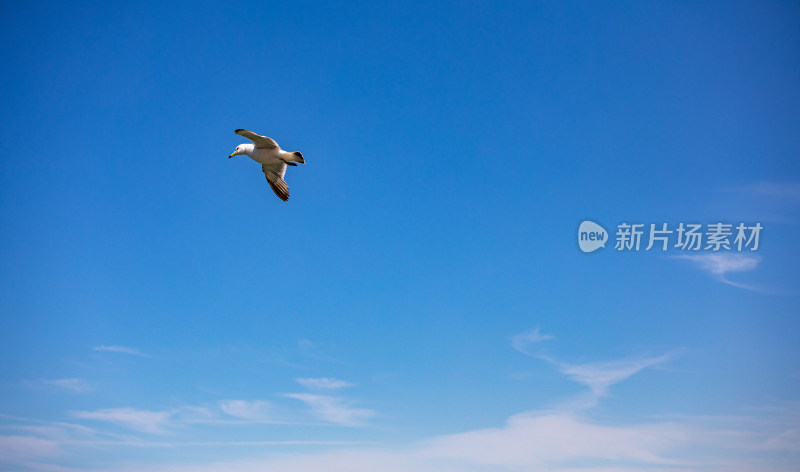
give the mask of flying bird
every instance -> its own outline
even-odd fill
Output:
[[[246,143],[238,145],[234,152],[230,154],[229,158],[238,155],[246,155],[262,165],[262,170],[271,188],[280,199],[286,202],[289,198],[289,187],[283,179],[287,166],[295,166],[299,163],[306,164],[303,155],[299,151],[291,152],[283,151],[274,140],[245,129],[236,129],[235,133],[251,140],[253,144]]]

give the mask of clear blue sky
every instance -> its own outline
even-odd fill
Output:
[[[791,2],[547,2],[333,3],[153,2],[18,2],[0,7],[0,121],[0,469],[12,471],[490,471],[798,470],[800,458],[800,7]],[[615,251],[612,244],[590,255],[578,250],[577,227],[585,218],[601,223],[613,237],[619,223],[762,224],[758,251]],[[232,131],[243,127],[272,137],[285,149],[302,151],[308,163],[286,172],[292,198],[284,204],[271,192],[258,165],[246,157],[226,158],[243,139]]]

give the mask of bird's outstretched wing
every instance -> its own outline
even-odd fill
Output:
[[[279,147],[277,143],[272,139],[268,137],[260,135],[248,130],[242,129],[236,129],[235,133],[249,139],[254,142],[257,148],[270,149],[274,149]]]
[[[266,179],[274,192],[281,200],[286,201],[289,199],[289,191],[288,186],[283,179],[286,169],[286,164],[282,162],[268,164],[262,164],[262,171],[264,172]]]

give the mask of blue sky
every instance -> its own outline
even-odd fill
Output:
[[[800,466],[800,277],[800,163],[800,10],[792,2],[658,3],[541,2],[339,3],[29,3],[1,6],[0,192],[0,469],[14,471],[516,471],[795,470]],[[613,239],[619,223],[763,225],[758,251],[616,251],[612,245],[587,255],[578,249],[577,228],[587,218],[602,225]],[[272,137],[285,149],[302,151],[308,163],[286,172],[292,198],[284,204],[271,192],[257,164],[245,157],[226,158],[244,140],[232,131],[243,127]]]

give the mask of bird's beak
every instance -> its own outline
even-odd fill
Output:
[[[236,152],[232,153],[229,155],[229,159],[233,157],[233,156],[237,154],[234,153]]]

